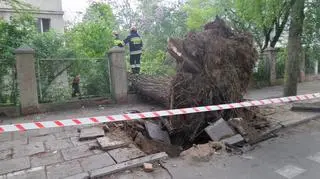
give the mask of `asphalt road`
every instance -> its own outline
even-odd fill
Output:
[[[316,179],[320,178],[320,121],[312,121],[301,126],[286,130],[281,132],[278,137],[262,143],[258,145],[256,149],[241,156],[221,156],[215,157],[209,162],[203,162],[185,161],[180,159],[170,160],[165,164],[174,178],[179,179],[194,179],[198,178],[207,179]]]

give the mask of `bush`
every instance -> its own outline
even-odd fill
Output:
[[[158,52],[146,51],[144,52],[142,56],[142,60],[141,65],[142,73],[150,75],[173,75],[175,72],[174,65],[170,63],[166,63],[166,54],[164,51],[160,50],[156,51]]]

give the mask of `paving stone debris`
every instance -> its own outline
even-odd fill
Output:
[[[145,124],[146,129],[150,138],[154,140],[158,140],[169,144],[171,143],[170,140],[170,138],[168,132],[164,130],[162,130],[160,125],[154,124],[156,123],[146,121]]]
[[[101,168],[106,167],[111,165],[116,164],[114,160],[112,159],[108,153],[102,153],[102,154],[90,156],[79,160],[82,167],[85,171],[92,171],[92,170]]]
[[[105,134],[103,129],[99,127],[93,127],[91,128],[86,128],[82,129],[80,135],[80,139],[79,139],[80,141],[94,139],[99,137],[103,137]]]
[[[228,145],[236,145],[241,143],[245,141],[243,137],[239,134],[233,136],[222,140],[222,142]]]
[[[233,136],[235,134],[233,130],[224,119],[221,118],[216,122],[214,124],[210,125],[209,126],[205,128],[205,131],[213,141],[218,141],[226,137]]]
[[[180,146],[177,146],[169,144],[159,141],[157,141],[149,139],[146,137],[140,132],[139,131],[134,141],[137,146],[144,152],[147,154],[151,154],[161,152],[165,152],[171,157],[178,157],[179,155],[183,150],[184,149]]]
[[[189,149],[184,151],[180,154],[183,158],[187,159],[191,159],[195,161],[202,162],[206,162],[210,160],[212,155],[214,154],[215,150],[208,142],[207,144],[195,145]]]
[[[155,169],[153,169],[153,164],[151,163],[144,163],[143,166],[144,171],[147,172],[151,172]]]
[[[112,140],[108,137],[99,137],[101,138],[97,138],[97,140],[102,150],[109,150],[116,149],[122,147],[128,146],[130,144],[122,141],[116,141]]]
[[[118,163],[124,162],[127,161],[138,158],[144,156],[146,154],[139,149],[133,145],[129,145],[131,146],[124,148],[120,148],[108,151],[108,152],[114,160]]]
[[[232,118],[234,119],[230,119],[228,122],[230,125],[231,126],[236,129],[236,131],[240,133],[240,134],[244,136],[247,135],[247,134],[244,127],[242,126],[245,125],[242,121],[243,121],[243,118]]]
[[[91,172],[90,173],[90,178],[97,178],[105,176],[122,171],[125,171],[133,168],[142,166],[145,163],[149,163],[167,158],[169,156],[165,153],[164,152],[160,153],[154,154],[139,158],[129,161],[121,163],[106,167],[100,169],[94,170]]]

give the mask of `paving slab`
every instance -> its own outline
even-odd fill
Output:
[[[45,168],[43,167],[36,167],[38,168],[33,168],[28,170],[18,171],[20,172],[11,173],[7,175],[7,179],[46,179],[46,177]]]
[[[222,140],[223,143],[230,145],[236,145],[245,141],[243,137],[239,134],[236,135]]]
[[[12,150],[3,150],[1,151],[0,152],[0,160],[4,160],[9,159],[12,157]]]
[[[112,140],[108,137],[99,137],[101,138],[97,138],[97,141],[101,148],[101,149],[106,150],[110,150],[122,147],[130,145],[129,144],[129,143],[121,141],[116,141]]]
[[[57,133],[53,134],[55,135],[57,139],[64,139],[72,137],[76,137],[79,136],[79,132],[75,129],[71,129]]]
[[[10,141],[14,138],[13,137],[12,133],[3,133],[1,134],[0,135],[0,142]]]
[[[63,162],[63,158],[60,152],[61,151],[50,151],[52,152],[47,152],[34,155],[35,156],[30,157],[31,162],[31,166],[34,167],[44,166],[49,165],[55,164],[61,162]]]
[[[96,155],[84,158],[79,160],[82,167],[85,171],[90,171],[101,168],[115,164],[116,164],[114,160],[112,159],[108,153],[104,153],[102,154]]]
[[[68,161],[70,162],[66,162],[54,165],[48,166],[46,168],[47,174],[47,178],[50,179],[57,179],[64,178],[76,175],[77,174],[82,173],[83,171],[81,167],[79,162],[77,161]]]
[[[28,157],[23,157],[25,158],[19,158],[7,160],[4,160],[0,161],[0,175],[2,175],[4,174],[18,171],[30,168],[30,161]]]
[[[78,137],[71,137],[71,141],[74,146],[78,146],[90,144],[90,145],[93,144],[97,144],[97,142],[94,138],[93,140],[79,141],[80,138]]]
[[[25,132],[27,136],[41,136],[51,134],[63,132],[64,130],[64,129],[59,127],[57,128],[47,128],[43,129],[29,130]]]
[[[134,145],[130,145],[129,147],[124,148],[120,148],[108,151],[108,152],[114,160],[118,163],[124,162],[127,161],[141,157],[145,156],[145,153],[139,149],[135,146]]]
[[[104,130],[100,127],[93,127],[89,128],[85,128],[81,130],[80,137],[80,141],[92,139],[95,139],[99,137],[103,137],[105,135]]]
[[[12,132],[12,138],[13,136],[12,140],[22,140],[20,141],[28,140],[28,136],[29,137],[27,133],[24,131],[15,131],[17,132]]]
[[[127,170],[133,168],[141,166],[145,163],[149,162],[150,163],[154,162],[155,161],[167,158],[169,156],[165,153],[164,152],[160,153],[154,154],[140,158],[125,162],[113,165],[99,169],[90,172],[90,177],[92,178],[96,178],[105,176],[118,172]]]
[[[53,151],[62,149],[69,148],[74,146],[71,141],[70,139],[60,139],[62,140],[58,140],[48,141],[44,143],[47,150],[49,151]]]
[[[235,135],[234,131],[231,128],[225,120],[221,118],[213,124],[212,124],[205,128],[205,131],[213,141],[218,141],[226,137],[229,137]]]
[[[32,143],[25,145],[23,145],[16,147],[13,148],[13,158],[17,158],[21,157],[28,156],[36,154],[43,152],[45,152],[45,150],[44,146],[42,142],[34,142],[36,143]]]
[[[89,146],[85,145],[82,146],[74,147],[61,150],[63,156],[65,160],[71,160],[80,158],[85,157],[92,155],[93,155],[93,153],[90,149],[89,151]]]
[[[0,150],[2,150],[11,149],[11,148],[27,144],[27,140],[28,141],[26,137],[25,139],[21,140],[8,141],[4,142],[0,142]]]
[[[38,142],[43,142],[56,140],[56,137],[52,134],[48,134],[50,135],[38,136],[33,136],[29,137],[29,143]]]
[[[86,173],[82,173],[75,175],[65,178],[66,179],[89,179],[89,175],[86,171]]]
[[[170,138],[168,132],[161,129],[161,126],[156,124],[155,123],[146,121],[145,124],[146,129],[150,138],[154,140],[158,140],[166,143],[171,144]]]

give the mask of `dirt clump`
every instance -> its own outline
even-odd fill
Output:
[[[223,143],[217,142],[210,142],[206,144],[203,144],[195,145],[187,150],[183,151],[180,155],[182,158],[186,159],[190,159],[194,161],[202,162],[206,162],[210,161],[211,157],[218,151],[225,151],[225,146]]]

